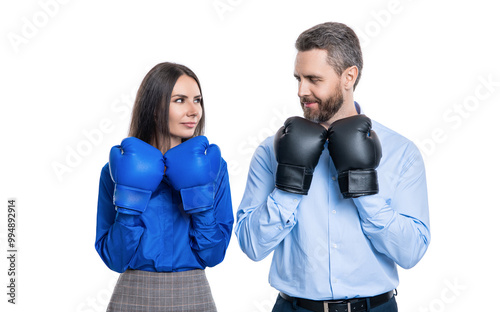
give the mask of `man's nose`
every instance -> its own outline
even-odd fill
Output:
[[[310,92],[308,83],[304,81],[300,81],[298,84],[298,95],[299,97],[303,97],[311,94],[310,93]]]

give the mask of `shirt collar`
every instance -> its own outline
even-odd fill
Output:
[[[363,112],[360,105],[355,101],[354,100],[355,107],[358,114],[363,114]]]

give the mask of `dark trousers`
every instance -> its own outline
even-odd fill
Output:
[[[273,312],[309,312],[311,311],[297,306],[295,302],[289,302],[284,299],[279,295],[272,311]],[[394,296],[386,303],[381,305],[374,308],[368,307],[367,312],[397,312],[398,310],[396,301]]]

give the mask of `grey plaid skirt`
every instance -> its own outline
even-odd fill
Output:
[[[179,272],[151,272],[136,270],[128,270],[120,275],[107,308],[107,312],[160,312],[217,312],[216,308],[204,270],[194,270]]]

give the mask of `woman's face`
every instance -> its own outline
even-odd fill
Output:
[[[181,143],[182,139],[186,139],[192,137],[197,126],[202,116],[201,93],[197,83],[194,79],[186,75],[182,75],[178,79],[172,91],[169,109],[169,114],[170,146],[171,148]]]

